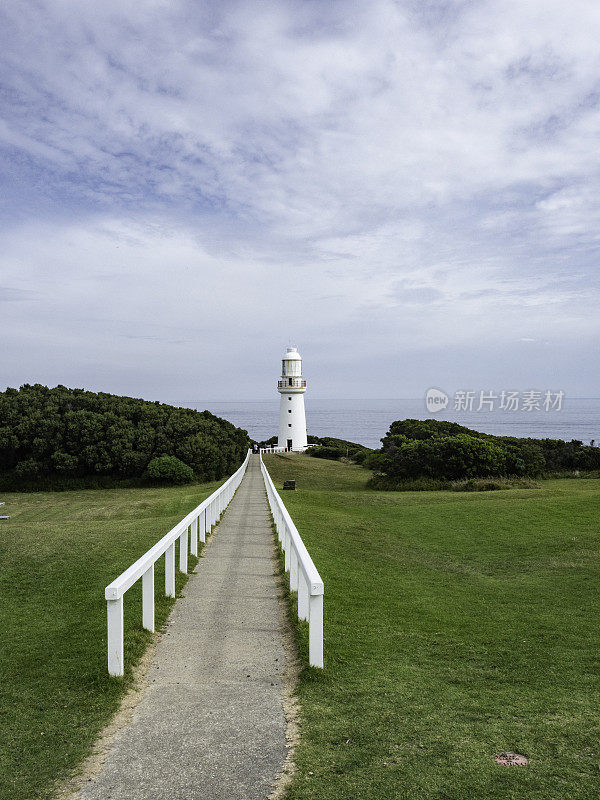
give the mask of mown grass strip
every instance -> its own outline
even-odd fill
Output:
[[[180,519],[218,487],[218,483],[158,489],[120,489],[3,495],[11,519],[0,524],[0,628],[3,636],[0,651],[0,797],[4,800],[27,800],[51,797],[55,781],[67,775],[85,758],[100,731],[118,707],[123,694],[131,684],[133,668],[153,637],[141,628],[141,581],[125,594],[125,678],[108,678],[106,663],[106,608],[103,588],[149,548]],[[156,630],[163,626],[174,601],[164,597],[164,558],[155,564]],[[177,572],[177,595],[188,578]],[[190,556],[189,571],[197,561]]]
[[[357,798],[424,800],[462,800],[466,797],[509,800],[596,799],[600,774],[600,634],[597,622],[600,610],[600,480],[545,480],[540,488],[466,494],[447,492],[390,493],[365,490],[368,473],[358,467],[293,455],[267,457],[266,462],[276,485],[295,477],[297,489],[282,496],[325,582],[325,671],[303,670],[299,682],[302,740],[296,752],[297,773],[288,792],[288,800]],[[529,767],[499,767],[492,756],[509,749],[530,757]]]

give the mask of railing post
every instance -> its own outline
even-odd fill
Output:
[[[200,532],[200,541],[204,543],[206,540],[206,506],[201,514],[200,527],[199,534]]]
[[[323,594],[319,595],[311,595],[309,602],[309,664],[316,667],[323,668]]]
[[[306,621],[309,619],[309,588],[304,574],[301,570],[299,573],[298,598],[298,615],[299,619]]]
[[[286,524],[284,532],[284,569],[286,572],[290,570],[290,562],[291,536]]]
[[[191,530],[191,554],[197,557],[198,553],[198,516],[192,522],[190,530]]]
[[[187,525],[179,538],[180,545],[179,554],[179,571],[183,573],[187,573],[188,561],[188,527]]]
[[[167,549],[165,552],[165,595],[168,597],[175,597],[175,541]]]
[[[123,610],[123,596],[113,600],[107,600],[107,623],[108,645],[108,671],[111,676],[124,676],[124,633]]]
[[[144,628],[153,632],[155,628],[154,584],[154,562],[142,576],[142,623]]]
[[[290,591],[298,591],[298,559],[296,551],[292,545],[291,552],[290,575]]]

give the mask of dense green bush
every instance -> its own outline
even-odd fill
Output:
[[[363,464],[371,451],[366,449],[367,448],[363,448],[353,452],[350,457],[358,464]]]
[[[152,459],[148,464],[143,476],[146,481],[153,483],[178,485],[190,483],[194,480],[194,472],[189,466],[174,456],[163,455]]]
[[[264,447],[268,447],[277,446],[278,442],[278,437],[279,436],[275,435],[268,439],[258,442],[259,447],[263,448]]]
[[[505,490],[515,488],[542,488],[540,484],[529,478],[488,477],[490,478],[471,478],[464,480],[451,482],[449,487],[452,491],[461,492],[469,492],[490,491]]]
[[[357,463],[362,463],[371,449],[357,443],[332,437],[318,437],[309,435],[308,440],[309,444],[314,445],[307,450],[308,454],[314,457],[336,460],[346,457]]]
[[[542,450],[548,471],[563,471],[600,469],[600,447],[585,446],[580,440],[573,440],[567,443],[561,440],[543,439],[537,441]]]
[[[84,478],[139,479],[153,459],[164,455],[174,457],[188,466],[199,480],[215,480],[231,473],[239,466],[249,445],[248,433],[206,411],[201,412],[138,399],[57,386],[25,385],[18,390],[10,388],[0,394],[0,485],[17,489],[21,484],[29,489],[35,480],[47,487],[51,481],[75,482]]]
[[[388,452],[367,457],[366,463],[372,468],[378,468],[389,477],[400,479],[423,477],[444,480],[452,480],[464,478],[499,474],[504,469],[505,455],[503,449],[491,442],[464,435],[425,439],[398,441],[397,436]]]
[[[367,487],[371,489],[387,491],[433,491],[446,489],[450,488],[450,482],[431,478],[423,477],[401,480],[379,473],[375,473],[367,482]]]
[[[365,458],[371,451],[369,448],[357,443],[332,437],[320,437],[308,434],[307,439],[307,443],[312,446],[306,451],[308,455],[318,458],[336,460],[346,457],[357,463],[362,464]],[[259,443],[259,447],[267,447],[277,445],[278,439],[277,435]]]
[[[317,445],[311,447],[308,451],[308,453],[311,457],[335,460],[346,454],[346,451],[339,448],[331,447],[321,445]]]
[[[520,439],[512,437],[498,437],[495,441],[499,442],[504,449],[505,453],[505,462],[503,474],[521,476],[533,476],[540,475],[546,468],[546,461],[541,447],[534,440],[528,439]]]
[[[421,420],[413,419],[406,419],[392,422],[388,433],[385,438],[392,438],[400,436],[407,440],[423,440],[448,436],[455,436],[463,434],[470,435],[476,438],[485,438],[487,435],[467,428],[457,423],[432,419]]]
[[[494,476],[482,478],[470,478],[452,481],[423,477],[400,480],[379,473],[372,476],[367,483],[368,488],[379,490],[394,491],[431,491],[448,490],[456,492],[474,492],[503,490],[517,488],[540,488],[541,484],[530,478]]]
[[[452,481],[493,476],[534,477],[550,473],[600,469],[600,448],[588,446],[577,440],[569,441],[493,436],[446,421],[408,419],[393,422],[387,434],[382,440],[382,448],[364,456],[364,466],[383,476],[370,482],[376,488],[391,488],[399,483],[413,480]]]

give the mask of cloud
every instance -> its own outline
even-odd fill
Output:
[[[4,246],[0,263],[5,284],[45,300],[41,315],[2,319],[15,354],[10,374],[14,383],[40,372],[32,341],[44,342],[44,375],[77,376],[77,371],[120,384],[126,379],[162,392],[155,363],[165,363],[186,396],[193,379],[188,363],[199,363],[212,385],[235,388],[238,380],[220,365],[241,346],[253,372],[252,392],[263,395],[263,354],[291,336],[310,350],[324,382],[323,395],[334,397],[344,365],[330,364],[328,353],[347,345],[355,360],[356,386],[389,393],[389,375],[372,378],[372,354],[392,346],[409,357],[415,349],[438,354],[447,346],[449,329],[465,354],[460,370],[486,365],[490,345],[521,337],[553,338],[593,353],[598,334],[597,239],[600,220],[597,135],[600,100],[598,31],[600,10],[585,0],[490,3],[376,0],[372,3],[226,2],[218,4],[160,0],[125,6],[115,0],[25,3],[7,0],[0,32],[0,147],[5,197],[0,209]],[[427,383],[426,359],[418,356],[413,381]],[[587,392],[598,390],[595,377],[589,376]],[[401,375],[394,391],[406,392]],[[106,357],[106,371],[92,367]]]
[[[35,292],[13,287],[0,286],[0,303],[8,303],[35,300],[36,296]]]

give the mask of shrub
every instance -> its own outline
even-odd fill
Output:
[[[392,491],[431,491],[448,490],[458,492],[490,491],[517,488],[539,488],[540,484],[530,479],[524,478],[506,478],[502,477],[470,478],[456,481],[452,481],[423,477],[408,479],[396,479],[380,474],[375,474],[367,483],[368,488],[377,490]]]
[[[108,477],[115,481],[141,478],[148,462],[162,455],[173,456],[188,465],[200,480],[218,479],[233,472],[242,461],[249,444],[248,433],[209,413],[131,398],[58,386],[51,388],[37,384],[0,392],[0,472],[4,485],[30,485],[35,479],[44,485],[53,485],[55,479]]]
[[[391,470],[392,460],[392,456],[382,451],[373,451],[368,453],[363,460],[363,466],[367,469],[371,470],[376,473],[382,473],[387,474]]]
[[[259,448],[277,446],[278,442],[278,436],[274,435],[268,439],[258,442]],[[309,444],[312,437],[309,436],[308,438]]]
[[[515,475],[519,476],[530,475],[534,476],[539,475],[544,471],[546,464],[542,449],[534,440],[508,437],[502,437],[497,440],[499,444],[504,447],[505,453],[505,466],[503,472],[508,475]]]
[[[363,464],[370,452],[366,449],[359,449],[349,454],[351,459],[358,464]]]
[[[498,476],[505,478],[520,478],[585,470],[589,472],[600,469],[600,448],[585,446],[578,440],[570,441],[495,436],[468,429],[453,422],[408,419],[393,422],[386,436],[382,438],[382,448],[363,457],[364,466],[387,477],[391,488],[399,482],[418,478],[451,481]]]
[[[38,463],[35,459],[31,458],[19,462],[15,468],[15,474],[20,478],[36,478],[40,473],[40,467]]]
[[[442,480],[453,480],[463,478],[498,474],[502,472],[505,461],[505,455],[503,449],[491,442],[462,435],[403,442],[388,454],[386,475],[400,479],[426,477]]]
[[[350,455],[355,452],[360,451],[370,452],[370,448],[358,443],[333,437],[317,437],[312,435],[308,435],[308,443],[311,444],[337,448],[343,452],[343,455]]]
[[[488,491],[503,490],[515,488],[540,488],[540,484],[530,479],[524,478],[510,478],[497,477],[493,478],[471,478],[461,481],[455,481],[451,483],[449,488],[453,491],[465,491],[469,492],[474,491]]]
[[[75,456],[59,451],[55,451],[52,456],[51,459],[54,469],[57,473],[67,475],[72,475],[76,474],[78,467],[78,460]]]
[[[478,438],[487,436],[486,435],[452,422],[430,419],[423,420],[411,419],[406,419],[392,422],[388,433],[382,441],[385,448],[385,443],[387,439],[399,436],[405,439],[416,440],[423,440],[441,437],[446,437],[455,436],[463,434],[473,436]]]
[[[143,477],[146,481],[154,483],[180,485],[192,482],[194,479],[194,472],[189,466],[174,456],[164,455],[150,460]]]
[[[382,474],[376,474],[367,481],[367,487],[374,490],[393,491],[426,491],[443,490],[449,488],[449,482],[425,477],[401,480],[397,478],[392,478]]]
[[[581,446],[576,452],[575,457],[576,469],[591,470],[600,469],[600,448],[591,446]]]
[[[318,445],[320,446],[313,446],[307,451],[309,455],[313,457],[334,460],[338,460],[343,454],[345,457],[346,451],[338,448]]]

